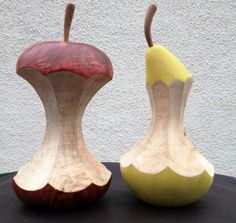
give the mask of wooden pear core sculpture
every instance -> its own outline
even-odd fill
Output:
[[[183,124],[183,117],[185,105],[192,82],[191,75],[184,66],[171,52],[161,45],[153,45],[150,30],[152,19],[156,9],[156,5],[151,5],[148,10],[145,22],[145,34],[149,47],[146,52],[146,86],[150,99],[152,111],[152,121],[149,129],[142,141],[126,154],[121,157],[121,170],[123,178],[131,190],[142,200],[155,205],[170,207],[187,205],[197,200],[206,193],[212,184],[214,173],[214,168],[194,147],[186,135]]]
[[[66,207],[82,203],[88,203],[93,201],[102,196],[108,188],[111,180],[111,172],[102,164],[96,160],[88,150],[83,138],[81,123],[84,110],[90,100],[103,85],[112,79],[112,66],[108,57],[100,50],[90,45],[79,43],[68,42],[69,32],[74,10],[74,4],[68,4],[66,9],[64,33],[64,42],[59,41],[45,42],[39,43],[25,50],[18,60],[16,69],[18,74],[28,81],[34,88],[39,96],[44,106],[47,121],[45,135],[42,143],[31,161],[21,168],[13,180],[13,187],[17,195],[24,203],[36,206],[56,208]]]

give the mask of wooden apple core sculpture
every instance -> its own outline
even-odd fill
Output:
[[[38,43],[25,50],[18,60],[16,68],[18,74],[28,81],[35,89],[44,105],[47,123],[43,141],[32,160],[22,167],[13,179],[13,187],[17,195],[23,202],[34,206],[58,208],[65,207],[81,203],[88,203],[93,201],[102,196],[108,188],[111,180],[111,172],[106,167],[96,160],[88,150],[83,138],[81,124],[84,111],[89,101],[103,85],[112,79],[112,65],[108,57],[100,50],[90,45],[79,43],[68,42],[69,32],[73,16],[74,8],[74,4],[68,4],[66,10],[64,28],[64,42],[60,41],[54,41]]]
[[[180,61],[167,49],[160,45],[153,45],[150,30],[152,20],[156,10],[156,5],[151,5],[147,12],[145,23],[145,34],[149,47],[146,52],[146,86],[150,99],[152,111],[152,118],[151,125],[148,132],[142,140],[142,141],[126,154],[121,157],[121,170],[123,178],[131,190],[142,200],[155,205],[162,206],[180,206],[189,204],[195,201],[205,194],[212,184],[214,173],[214,168],[195,148],[184,132],[183,117],[185,105],[192,82],[191,75]]]

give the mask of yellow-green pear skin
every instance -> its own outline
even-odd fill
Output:
[[[121,168],[122,177],[130,189],[139,199],[144,201],[153,205],[164,207],[175,207],[184,206],[193,203],[199,199],[208,191],[211,186],[214,178],[205,171],[199,175],[192,177],[186,177],[175,173],[172,169],[168,167],[159,173],[154,174],[150,174],[144,173],[140,171],[132,165],[125,168]]]
[[[162,81],[164,83],[168,85],[170,85],[173,81],[178,80],[185,82],[188,78],[191,78],[191,75],[182,63],[177,59],[175,55],[170,52],[167,48],[161,45],[153,45],[153,46],[146,49],[146,82],[149,84],[153,84],[158,81]]]

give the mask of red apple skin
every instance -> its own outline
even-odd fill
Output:
[[[48,41],[35,44],[24,51],[19,58],[17,62],[16,69],[17,74],[23,68],[32,68],[39,71],[43,75],[47,76],[53,73],[61,71],[68,71],[73,73],[76,75],[80,75],[86,78],[89,78],[95,75],[105,75],[112,79],[113,73],[112,65],[108,57],[101,51],[95,47],[87,44],[79,43],[55,41]],[[16,194],[22,202],[28,205],[44,208],[67,208],[75,205],[86,204],[93,202],[103,196],[107,190],[111,182],[111,178],[104,186],[98,186],[94,184],[89,185],[88,187],[80,191],[70,192],[65,192],[57,190],[49,184],[39,190],[29,191],[23,189],[17,185],[13,178],[12,185]]]
[[[89,78],[95,75],[105,75],[112,78],[113,72],[112,65],[108,57],[100,50],[93,46],[87,44],[81,43],[68,42],[58,41],[48,41],[44,42],[38,43],[30,47],[23,52],[17,61],[16,70],[17,74],[21,68],[29,67],[39,71],[46,76],[52,73],[60,71],[69,71],[76,74],[81,75],[86,78]]]
[[[67,208],[73,206],[87,204],[91,203],[95,201],[104,195],[108,188],[111,182],[111,177],[109,181],[103,186],[98,186],[94,184],[90,184],[87,188],[77,192],[65,192],[54,189],[49,183],[41,189],[33,191],[28,191],[23,189],[19,187],[13,179],[12,182],[13,189],[20,200],[27,205],[36,207],[41,208],[56,209]]]

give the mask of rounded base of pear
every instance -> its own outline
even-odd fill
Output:
[[[168,167],[159,173],[154,174],[150,174],[139,171],[135,166],[131,165],[127,167],[121,167],[122,176],[124,180],[132,192],[141,200],[150,204],[162,207],[176,207],[185,206],[190,204],[198,200],[208,191],[212,184],[213,180],[213,176],[211,176],[205,171],[199,175],[191,177],[186,177],[178,174]]]

